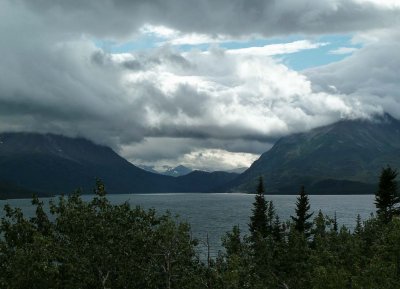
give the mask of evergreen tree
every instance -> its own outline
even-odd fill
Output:
[[[356,226],[354,232],[356,235],[360,235],[362,231],[362,223],[360,214],[358,214],[356,220]]]
[[[238,225],[236,225],[232,228],[232,232],[227,232],[225,236],[222,239],[222,244],[224,247],[226,251],[227,256],[236,255],[240,255],[243,245],[241,239],[241,234],[240,229]]]
[[[336,233],[338,233],[338,226],[337,219],[336,210],[334,214],[333,227],[333,231]]]
[[[282,240],[282,237],[284,233],[283,227],[280,221],[280,219],[278,215],[276,215],[275,218],[273,225],[272,232],[273,237],[275,241],[279,241],[278,242]]]
[[[228,231],[222,239],[222,244],[225,249],[224,253],[220,252],[219,256],[216,261],[216,265],[218,273],[217,275],[222,282],[221,282],[220,286],[210,287],[204,286],[200,288],[204,288],[249,288],[249,284],[251,279],[250,269],[252,265],[251,263],[252,259],[250,253],[249,247],[246,239],[242,240],[239,226],[234,226],[230,233]]]
[[[273,232],[274,222],[276,214],[275,208],[272,199],[271,201],[267,201],[267,210],[266,215],[267,231],[267,235],[271,234]]]
[[[295,228],[298,232],[303,233],[307,236],[309,236],[311,227],[312,227],[312,222],[308,221],[314,213],[309,213],[310,209],[309,199],[307,194],[306,194],[304,186],[302,186],[300,192],[300,193],[297,199],[295,213],[296,211],[296,216],[291,216],[291,217],[295,224]]]
[[[257,188],[257,193],[255,197],[255,201],[253,204],[252,215],[250,219],[249,229],[251,233],[251,237],[253,241],[257,240],[259,238],[265,238],[268,232],[267,225],[267,215],[268,203],[265,199],[264,195],[264,191],[265,193],[262,176],[261,178],[260,176],[259,181]]]
[[[383,168],[380,177],[378,190],[375,195],[375,204],[377,209],[377,213],[380,218],[386,223],[392,220],[393,215],[399,212],[399,208],[397,206],[400,202],[400,197],[397,192],[397,185],[396,178],[398,174],[397,170],[393,169],[388,165],[387,168]]]
[[[316,235],[324,236],[326,231],[326,221],[324,216],[321,210],[319,210],[319,211],[316,218],[315,216],[314,222],[315,226],[314,233]]]

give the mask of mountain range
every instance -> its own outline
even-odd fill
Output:
[[[194,171],[194,170],[190,168],[183,165],[179,165],[175,167],[165,166],[164,165],[162,169],[157,170],[154,166],[143,165],[139,165],[137,166],[147,171],[159,174],[173,176],[175,177],[182,176],[186,175]],[[223,172],[239,174],[243,173],[244,171],[248,169],[248,167],[240,167],[232,169],[224,170],[223,171]],[[207,171],[202,170],[206,173]]]
[[[120,156],[108,147],[95,144],[88,140],[81,138],[72,138],[51,134],[21,133],[2,133],[0,137],[0,183],[8,184],[10,197],[17,193],[10,188],[25,188],[29,191],[35,191],[40,195],[69,193],[81,187],[85,193],[90,193],[96,178],[100,178],[105,182],[109,193],[149,193],[180,192],[206,192],[235,178],[237,174],[223,172],[200,174],[193,172],[194,176],[189,175],[174,177],[151,173],[137,167]],[[194,177],[201,187],[192,186],[189,181]]]
[[[137,167],[120,156],[109,147],[99,145],[82,138],[72,138],[51,134],[21,133],[0,133],[0,198],[23,197],[35,192],[41,195],[69,193],[80,187],[84,192],[90,193],[96,177],[102,179],[105,183],[109,193],[149,193],[180,192],[253,192],[257,181],[261,175],[264,179],[267,193],[276,194],[296,194],[301,185],[305,185],[308,192],[312,194],[335,194],[374,193],[382,167],[389,165],[395,168],[400,168],[400,121],[386,114],[371,120],[356,119],[352,120],[343,120],[327,126],[317,128],[307,132],[290,135],[279,139],[272,148],[266,152],[246,170],[240,173],[192,171],[182,176],[171,176],[152,173]]]
[[[177,177],[186,175],[192,172],[193,171],[192,169],[182,165],[175,166],[177,167],[164,166],[162,170],[157,170],[153,167],[155,166],[142,165],[138,165],[138,167],[149,172],[170,176]]]

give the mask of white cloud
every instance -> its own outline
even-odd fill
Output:
[[[232,54],[217,51],[206,54],[194,51],[185,55],[186,61],[192,65],[185,69],[160,64],[157,69],[144,72],[132,72],[131,76],[136,80],[130,84],[139,87],[145,83],[157,88],[164,94],[163,98],[170,101],[177,102],[176,98],[181,92],[182,87],[186,89],[185,99],[192,107],[201,104],[202,111],[199,118],[191,112],[187,111],[188,107],[177,107],[178,111],[173,111],[173,115],[153,109],[152,114],[157,116],[156,121],[151,124],[157,126],[182,123],[190,125],[193,132],[199,129],[199,133],[204,133],[203,128],[213,127],[212,131],[218,131],[214,136],[229,137],[238,136],[243,134],[266,135],[279,135],[297,130],[298,119],[292,124],[284,120],[288,118],[283,108],[291,108],[307,114],[319,114],[324,102],[331,98],[327,95],[314,95],[309,82],[304,76],[291,70],[272,59],[259,54]],[[330,112],[334,114],[347,113],[346,103],[341,106],[335,106],[330,109],[323,109],[323,113],[328,116]],[[311,98],[322,106],[302,107],[304,102]],[[228,128],[233,125],[237,130],[228,130],[219,132],[219,126]],[[343,102],[340,96],[329,96]]]
[[[301,40],[292,42],[289,43],[271,44],[260,47],[253,47],[237,49],[231,49],[226,52],[232,54],[246,54],[256,56],[269,56],[285,54],[295,53],[303,50],[321,48],[320,47],[330,44],[328,43],[314,43],[308,40]]]
[[[157,46],[168,45],[196,45],[205,44],[218,43],[230,41],[233,41],[234,39],[226,35],[221,35],[219,34],[213,35],[201,33],[186,33],[163,26],[158,26],[147,24],[142,27],[139,30],[142,34],[154,36],[160,39]]]
[[[146,165],[152,166],[161,171],[165,165],[172,167],[182,164],[194,169],[210,171],[219,170],[227,170],[237,168],[250,166],[253,161],[258,158],[260,154],[270,148],[272,144],[266,143],[260,143],[243,140],[230,141],[223,141],[208,139],[175,138],[161,137],[149,137],[140,142],[122,146],[121,151],[122,155],[135,164]],[[248,153],[243,153],[242,150],[255,151]]]
[[[351,47],[339,47],[339,48],[329,51],[330,54],[338,55],[349,54],[353,53],[358,50],[359,50],[359,48]]]
[[[365,34],[360,37],[356,37],[358,41],[365,39],[364,47],[360,49],[353,55],[339,62],[333,63],[326,66],[314,68],[306,72],[316,91],[331,91],[331,87],[335,87],[336,91],[344,95],[349,99],[354,100],[354,105],[358,105],[365,113],[370,113],[376,111],[385,111],[400,119],[400,59],[398,52],[400,49],[400,36],[399,29],[395,28],[390,30],[373,31],[368,38]]]
[[[220,149],[202,149],[193,151],[178,158],[178,162],[186,166],[200,170],[227,170],[235,168],[245,167],[249,167],[259,156],[254,154],[246,153],[236,153],[230,152]]]
[[[169,28],[165,26],[160,25],[158,26],[149,24],[145,24],[139,29],[140,33],[145,34],[149,34],[153,35],[157,37],[164,38],[172,38],[177,36],[180,32],[176,30]]]
[[[175,38],[173,38],[168,41],[163,42],[163,44],[180,45],[197,45],[202,44],[219,43],[229,41],[233,40],[232,39],[228,37],[218,35],[218,36],[213,37],[209,35],[205,34],[192,33],[190,34],[183,34]]]
[[[357,3],[362,4],[373,4],[377,6],[378,7],[390,9],[395,9],[400,8],[400,2],[397,0],[353,0]]]

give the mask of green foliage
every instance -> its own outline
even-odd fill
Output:
[[[220,287],[223,288],[238,288],[236,289],[245,288],[249,288],[251,281],[251,277],[250,273],[252,269],[252,260],[250,246],[248,240],[243,240],[240,230],[238,226],[234,226],[231,232],[228,232],[222,239],[222,244],[225,249],[224,253],[221,252],[217,259],[217,274],[221,280]]]
[[[394,215],[399,213],[398,205],[400,202],[400,196],[398,195],[396,178],[398,174],[397,170],[393,169],[389,166],[382,169],[379,181],[379,186],[378,190],[375,195],[375,204],[377,208],[377,213],[380,218],[386,223],[390,221]]]
[[[50,218],[46,213],[41,202],[36,198],[32,201],[36,208],[36,216],[28,221],[19,209],[5,207],[6,215],[1,221],[0,230],[4,237],[0,242],[0,288],[117,288],[198,288],[202,275],[197,273],[201,268],[195,250],[196,241],[191,238],[190,227],[185,223],[177,223],[169,214],[158,216],[154,210],[145,211],[139,207],[131,208],[127,203],[120,205],[111,205],[107,199],[104,185],[98,180],[95,189],[96,196],[89,202],[84,202],[77,192],[68,197],[62,197],[50,204]],[[198,279],[191,277],[199,275]]]
[[[221,239],[224,250],[219,253],[217,258],[203,262],[195,252],[197,241],[191,237],[190,226],[186,223],[178,222],[168,213],[159,216],[154,210],[145,211],[139,207],[131,208],[129,204],[113,205],[107,200],[105,187],[100,181],[96,181],[95,196],[90,202],[83,201],[78,191],[67,197],[62,196],[50,203],[50,212],[46,211],[42,202],[36,196],[31,202],[36,208],[35,217],[26,219],[20,209],[5,205],[5,214],[0,223],[0,288],[15,289],[33,288],[70,289],[108,288],[191,289],[209,288],[220,289],[276,289],[280,288],[313,289],[398,289],[400,282],[400,219],[392,215],[391,220],[380,216],[363,221],[357,216],[354,233],[344,226],[339,228],[336,215],[332,218],[319,211],[312,222],[308,221],[310,217],[308,199],[303,189],[298,199],[296,217],[282,224],[272,204],[264,199],[262,179],[260,179],[249,229],[249,235],[243,234],[237,225]],[[299,228],[299,219],[304,221],[303,226]]]

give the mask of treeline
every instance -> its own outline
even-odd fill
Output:
[[[378,214],[363,222],[357,215],[355,228],[352,232],[344,226],[339,227],[335,216],[326,216],[320,211],[314,216],[310,209],[308,197],[303,186],[297,199],[295,212],[290,221],[282,223],[276,213],[272,201],[265,201],[262,179],[260,180],[249,226],[250,235],[242,237],[238,227],[234,227],[232,231],[225,236],[223,242],[226,252],[220,254],[212,270],[218,283],[214,288],[249,288],[344,289],[348,288],[367,289],[396,289],[400,288],[400,230],[399,207],[400,199],[397,193],[396,171],[389,167],[382,170],[378,189],[375,199]]]
[[[353,232],[344,226],[339,227],[335,217],[325,216],[321,211],[313,215],[305,189],[301,188],[291,220],[282,222],[276,214],[273,202],[265,199],[263,182],[260,178],[248,230],[242,233],[236,226],[224,236],[222,241],[224,249],[216,258],[201,260],[196,252],[197,240],[192,238],[189,224],[176,221],[170,214],[159,215],[153,210],[144,210],[139,207],[132,208],[128,203],[113,205],[107,200],[104,185],[98,180],[95,189],[95,197],[89,202],[82,201],[79,192],[50,202],[50,214],[46,213],[42,202],[35,197],[32,202],[36,209],[35,217],[26,218],[20,209],[5,205],[5,215],[0,222],[0,288],[42,289],[47,288],[83,289],[102,288],[141,288],[168,289],[199,288],[232,289],[247,288],[334,289],[353,288],[400,289],[400,226],[396,177],[398,172],[387,166],[382,172],[375,200],[377,211],[376,215],[363,222],[358,215]]]

